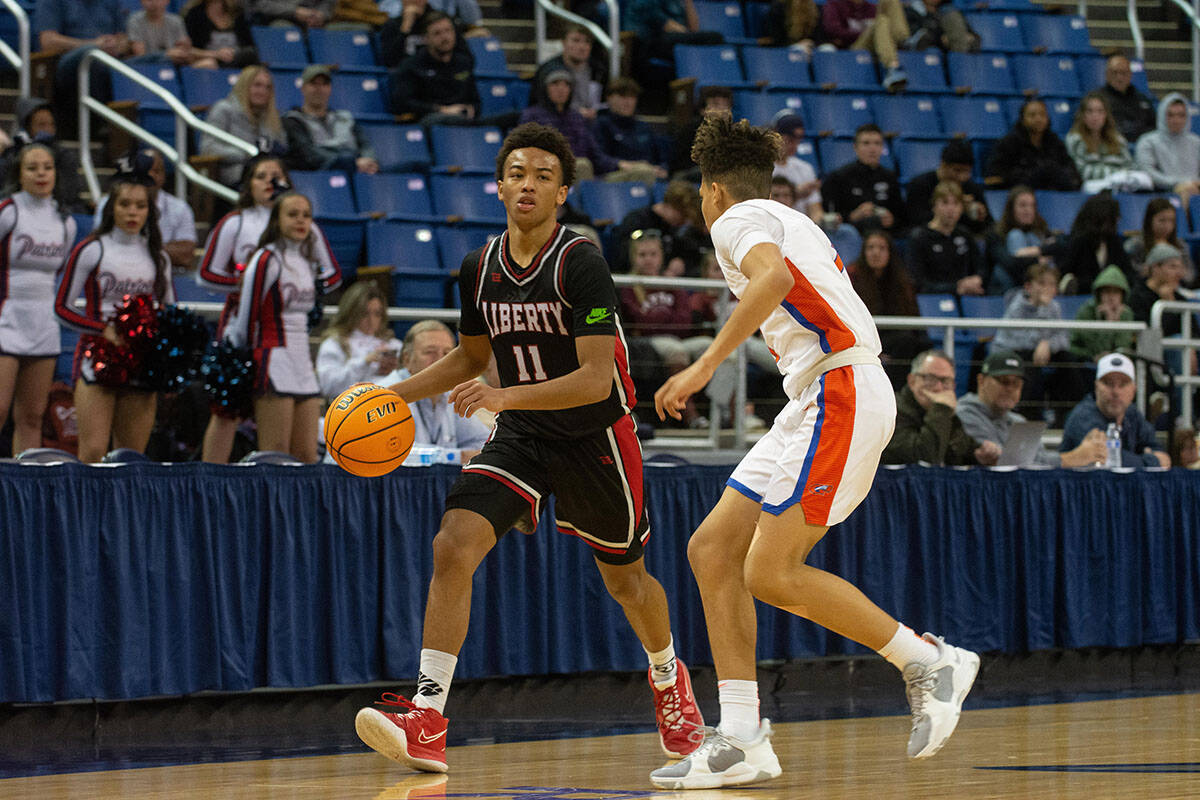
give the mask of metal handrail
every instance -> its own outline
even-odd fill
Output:
[[[1145,46],[1144,37],[1141,31],[1140,22],[1138,18],[1135,0],[1127,0],[1127,18],[1130,28],[1131,36],[1133,40],[1136,57],[1140,60],[1144,60],[1145,54]],[[1086,3],[1080,3],[1085,8],[1081,13],[1086,17]]]
[[[534,7],[537,51],[539,63],[545,60],[546,32],[546,12],[582,26],[590,32],[597,43],[607,48],[609,52],[610,77],[614,78],[620,74],[620,30],[619,11],[616,0],[603,0],[608,8],[608,22],[609,32],[605,32],[593,22],[583,17],[559,7],[549,0],[537,0]]]
[[[1192,67],[1193,101],[1200,101],[1200,19],[1197,15],[1197,10],[1181,0],[1171,0],[1175,5],[1182,10],[1191,23]],[[1197,8],[1200,8],[1200,2],[1196,2]]]
[[[180,100],[165,89],[119,60],[97,48],[91,48],[82,58],[78,67],[80,160],[91,196],[98,201],[100,197],[100,188],[90,151],[91,123],[89,111],[102,117],[110,123],[151,144],[162,152],[165,159],[174,164],[176,177],[175,194],[179,197],[185,196],[188,180],[232,203],[238,199],[236,191],[199,173],[187,160],[189,126],[244,151],[250,157],[260,152],[257,147],[196,117]],[[175,146],[173,147],[140,126],[117,113],[90,95],[90,66],[92,61],[97,61],[136,83],[164,102],[175,115]]]
[[[30,95],[30,25],[27,13],[15,0],[0,0],[1,4],[16,18],[18,29],[18,51],[14,52],[6,42],[0,41],[0,55],[18,70],[19,80],[19,96],[24,99]]]
[[[1193,401],[1191,387],[1200,386],[1200,375],[1193,374],[1191,357],[1187,354],[1200,348],[1200,339],[1193,338],[1193,315],[1200,312],[1200,302],[1170,301],[1159,300],[1152,305],[1150,316],[1150,328],[1161,332],[1163,314],[1179,314],[1181,318],[1181,335],[1177,337],[1160,337],[1161,349],[1180,350],[1183,355],[1179,374],[1174,376],[1176,384],[1183,386],[1180,411],[1182,418],[1188,426],[1192,424]]]

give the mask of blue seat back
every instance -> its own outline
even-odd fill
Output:
[[[611,182],[590,180],[580,182],[576,188],[580,208],[596,221],[607,220],[611,223],[618,223],[631,211],[648,206],[654,202],[651,193],[642,182]]]
[[[899,51],[898,57],[907,77],[906,92],[943,92],[948,90],[947,78],[943,53],[935,48],[918,51]]]
[[[919,174],[937,169],[940,164],[941,156],[941,151],[945,145],[945,140],[908,139],[898,139],[893,142],[894,157],[898,165],[900,183],[906,184]]]
[[[389,265],[399,268],[445,271],[439,253],[435,226],[395,220],[373,220],[366,225],[366,262],[372,265]]]
[[[1013,74],[1018,90],[1025,92],[1032,90],[1042,95],[1075,97],[1081,94],[1078,76],[1075,71],[1074,59],[1067,55],[1018,55],[1013,57]]]
[[[1036,192],[1038,211],[1047,223],[1050,229],[1056,231],[1069,232],[1081,206],[1088,195],[1082,192],[1064,192],[1043,190]]]
[[[699,20],[699,31],[714,31],[720,33],[728,40],[735,40],[747,37],[742,6],[740,2],[719,2],[715,0],[695,0],[694,5]]]
[[[314,217],[345,216],[356,215],[357,211],[349,179],[344,172],[335,170],[313,171],[301,171],[297,170],[290,173],[294,190],[307,196],[312,204]]]
[[[303,97],[300,87],[300,78],[301,72],[297,70],[286,70],[272,69],[272,73],[275,83],[275,94],[277,107],[282,115],[292,108],[301,106],[303,102]]]
[[[191,67],[183,67],[179,71],[183,99],[189,107],[208,106],[229,95],[241,71],[234,69],[207,69]]]
[[[494,177],[477,175],[444,175],[436,174],[431,177],[431,192],[436,213],[443,216],[454,215],[460,216],[467,220],[503,224],[506,219],[505,210],[497,195],[497,186]]]
[[[387,103],[384,80],[381,76],[357,73],[334,73],[332,80],[332,93],[330,105],[333,109],[350,111],[353,115],[373,115],[377,117],[388,117]]]
[[[487,37],[470,37],[466,39],[467,45],[475,59],[475,68],[476,74],[502,75],[511,73],[501,41],[492,35]]]
[[[432,216],[433,212],[426,176],[418,173],[380,173],[373,175],[356,173],[353,179],[354,191],[359,211],[363,213],[380,213],[391,216],[427,217]]]
[[[381,171],[396,171],[427,170],[431,162],[431,157],[424,129],[417,125],[364,125],[359,126],[374,149]]]
[[[1011,127],[1011,122],[1004,103],[999,97],[945,97],[940,99],[942,126],[946,134],[951,136],[962,135],[974,138],[987,138],[998,139],[1003,137]]]
[[[870,87],[879,87],[879,81],[874,56],[867,50],[824,51],[819,50],[813,54],[811,65],[814,83],[822,86],[831,85],[837,88],[846,88],[856,91],[862,91]]]
[[[814,87],[810,66],[811,57],[805,51],[791,48],[746,47],[741,50],[746,79],[754,82],[765,81],[769,87],[794,88]]]
[[[948,84],[954,88],[966,88],[976,94],[994,93],[999,94],[1014,93],[1016,89],[1009,55],[1002,53],[948,53],[947,60]]]
[[[812,135],[852,136],[860,125],[875,122],[868,96],[859,94],[815,94],[807,99],[808,132]]]
[[[112,75],[112,100],[131,100],[137,102],[141,108],[167,108],[166,103],[140,84],[114,71]],[[157,63],[155,64],[133,64],[129,66],[143,76],[154,82],[176,97],[180,97],[182,93],[178,73],[174,66],[168,63]]]
[[[1093,52],[1086,21],[1083,17],[1076,15],[1063,16],[1035,12],[1020,14],[1021,27],[1026,43],[1031,47],[1042,47],[1051,53],[1065,53],[1072,54]]]
[[[872,108],[875,122],[885,133],[914,137],[940,137],[944,135],[943,128],[936,100],[932,95],[896,95],[878,96],[873,99]]]
[[[444,225],[436,228],[435,233],[444,270],[448,272],[459,270],[466,255],[476,249],[485,245],[493,238],[504,232],[503,227],[494,225],[463,225]]]
[[[957,318],[961,316],[958,304],[954,295],[946,294],[917,294],[918,309],[922,317],[933,318]],[[936,347],[940,347],[944,339],[944,329],[936,327],[930,327],[927,332]]]
[[[737,48],[731,45],[675,45],[674,52],[677,76],[696,77],[697,86],[719,85],[728,86],[746,83]]]
[[[303,31],[298,27],[252,26],[251,33],[257,50],[264,63],[271,66],[282,64],[297,65],[313,63],[308,52]]]
[[[1027,51],[1019,16],[1013,13],[1000,13],[980,12],[965,14],[968,24],[980,37],[980,45],[982,50],[1014,53]]]
[[[375,67],[379,66],[371,35],[367,31],[333,30],[321,28],[311,28],[307,36],[312,63],[337,65],[343,69],[359,66],[364,67]]]
[[[437,125],[430,128],[430,141],[434,167],[457,167],[464,171],[478,172],[484,174],[495,174],[495,160],[501,148],[503,136],[499,128],[488,126],[445,126]]]

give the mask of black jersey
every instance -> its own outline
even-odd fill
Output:
[[[545,438],[574,438],[609,427],[630,412],[636,401],[629,369],[626,344],[616,315],[617,299],[608,264],[589,240],[559,225],[529,266],[522,268],[510,258],[507,232],[465,257],[459,275],[461,306],[460,334],[489,336],[503,387],[547,381],[579,369],[575,338],[581,335],[616,335],[616,346],[612,389],[607,399],[583,406],[558,410],[504,410],[498,420],[505,431]]]

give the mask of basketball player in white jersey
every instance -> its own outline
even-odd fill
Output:
[[[701,168],[702,209],[722,271],[739,304],[705,353],[691,366],[669,379],[654,396],[658,414],[679,418],[687,398],[707,385],[716,367],[759,327],[776,357],[789,400],[772,427],[736,467],[718,503],[689,541],[689,558],[700,590],[718,679],[721,721],[689,757],[651,773],[652,784],[667,789],[707,788],[750,783],[778,776],[782,771],[770,743],[770,721],[759,719],[755,663],[755,598],[808,619],[879,652],[904,673],[913,722],[907,755],[921,759],[937,752],[952,732],[979,665],[979,657],[928,633],[920,637],[886,613],[849,582],[804,562],[830,526],[844,520],[866,495],[895,423],[894,393],[878,359],[881,344],[871,316],[854,291],[838,255],[824,234],[806,215],[766,199],[781,140],[776,133],[722,116],[709,116],[698,131],[691,155]]]

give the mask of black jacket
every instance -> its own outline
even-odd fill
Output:
[[[1153,101],[1131,85],[1123,92],[1118,92],[1106,83],[1100,90],[1109,102],[1115,123],[1127,142],[1132,146],[1141,135],[1156,128],[1156,108]]]
[[[1041,147],[1035,147],[1023,127],[1018,123],[996,144],[986,174],[1001,177],[1002,187],[1007,188],[1022,184],[1038,190],[1074,191],[1079,189],[1081,180],[1073,161],[1061,139],[1050,129],[1044,133]]]
[[[437,111],[439,106],[459,104],[465,104],[472,107],[478,117],[480,100],[473,73],[473,59],[468,55],[456,49],[447,63],[434,58],[424,46],[414,55],[406,59],[390,74],[391,94],[391,111],[395,114],[411,113],[419,118]]]
[[[891,231],[902,232],[906,229],[907,215],[903,197],[896,173],[882,166],[870,167],[860,161],[856,160],[831,172],[822,183],[822,192],[826,208],[840,214],[847,219],[852,211],[864,202],[870,201],[891,211],[895,219]],[[880,226],[872,218],[855,226],[864,232]]]

